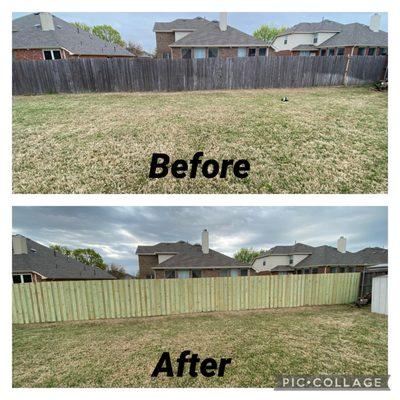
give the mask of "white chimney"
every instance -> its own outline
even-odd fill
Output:
[[[20,235],[13,235],[12,238],[12,244],[13,254],[27,254],[28,252],[27,246],[27,242],[25,237]]]
[[[221,31],[226,31],[227,29],[227,12],[222,12],[220,13],[219,22],[219,27]]]
[[[370,29],[374,32],[379,32],[380,28],[381,20],[381,16],[378,14],[376,13],[372,15],[370,21]]]
[[[209,235],[207,230],[205,228],[202,233],[202,251],[204,254],[208,254],[209,252]]]
[[[39,12],[41,27],[42,31],[54,31],[55,29],[52,13],[41,12],[40,14]]]
[[[342,236],[338,239],[337,244],[337,250],[342,253],[346,253],[346,242],[347,242],[345,237]]]

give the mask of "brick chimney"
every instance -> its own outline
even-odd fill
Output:
[[[42,12],[40,13],[39,14],[41,27],[42,31],[54,31],[55,29],[52,13]]]
[[[27,242],[26,238],[24,236],[20,235],[13,235],[12,238],[12,244],[13,254],[17,255],[20,254],[26,254],[28,253]]]
[[[219,27],[221,31],[226,31],[227,29],[227,12],[221,12],[219,16]]]
[[[204,229],[202,233],[202,250],[203,254],[208,254],[209,252],[209,235],[207,229]]]
[[[379,32],[381,23],[381,16],[378,14],[376,13],[372,15],[370,21],[370,29],[374,32]]]

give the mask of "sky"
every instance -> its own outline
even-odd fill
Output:
[[[201,16],[211,20],[218,20],[219,13],[196,12],[198,13],[79,13],[62,12],[53,14],[69,22],[83,22],[89,25],[109,24],[119,31],[125,41],[133,41],[139,43],[146,51],[151,52],[155,49],[155,35],[152,30],[155,22],[167,22],[179,18],[193,18],[197,16]],[[376,11],[372,10],[371,12],[363,13],[262,13],[228,13],[228,24],[251,35],[261,24],[272,24],[278,27],[282,26],[289,27],[300,22],[318,22],[323,19],[328,19],[343,23],[348,23],[357,22],[369,25],[371,15]],[[380,13],[382,17],[381,25],[381,29],[387,31],[388,25],[388,18],[387,13]],[[13,13],[13,19],[29,13]]]
[[[380,246],[387,247],[387,207],[381,207],[199,207],[92,207],[13,207],[13,234],[21,234],[44,245],[59,244],[72,248],[87,247],[97,250],[106,262],[121,265],[130,273],[134,274],[138,267],[138,260],[135,254],[137,245],[151,245],[161,242],[187,241],[193,244],[200,243],[202,229],[208,229],[210,237],[210,248],[231,256],[242,247],[258,249],[268,249],[276,245],[288,245],[300,242],[310,245],[329,245],[336,246],[337,239],[342,235],[347,238],[347,250],[356,251],[366,247]]]

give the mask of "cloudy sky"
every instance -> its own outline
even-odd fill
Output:
[[[45,245],[60,244],[73,248],[80,247],[92,247],[101,254],[106,262],[122,265],[131,273],[135,273],[137,269],[137,256],[134,255],[137,245],[150,245],[160,242],[174,242],[183,240],[199,244],[202,230],[206,228],[210,233],[210,247],[231,256],[242,247],[262,248],[267,249],[276,245],[292,244],[297,241],[311,245],[319,245],[326,244],[335,246],[337,238],[342,235],[346,237],[349,251],[354,251],[369,246],[387,246],[387,209],[383,207],[13,207],[13,233],[19,233]]]
[[[155,35],[152,31],[154,22],[170,21],[179,18],[193,18],[197,16],[201,16],[210,20],[214,20],[218,19],[218,13],[196,12],[198,13],[69,13],[61,12],[54,15],[69,22],[83,22],[89,25],[109,24],[119,31],[125,41],[134,41],[140,43],[146,51],[152,52],[155,47]],[[357,22],[369,25],[370,17],[373,12],[368,13],[326,13],[228,13],[228,23],[236,28],[245,32],[251,34],[262,24],[273,24],[276,26],[282,26],[289,27],[300,22],[319,22],[324,18],[343,23]],[[381,28],[387,32],[388,20],[386,13],[381,13],[382,17]],[[13,13],[13,18],[16,18],[29,13]]]

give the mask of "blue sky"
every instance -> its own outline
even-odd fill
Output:
[[[77,21],[86,23],[90,25],[107,24],[111,25],[120,32],[125,41],[134,41],[140,43],[146,51],[152,52],[155,47],[155,36],[152,30],[154,22],[170,21],[179,18],[192,18],[197,16],[201,16],[211,20],[218,19],[218,13],[196,12],[198,13],[69,13],[54,13],[60,18],[69,22],[73,22]],[[359,22],[360,23],[369,24],[370,17],[375,11],[368,13],[267,13],[228,13],[228,23],[238,29],[250,34],[261,25],[265,23],[289,27],[300,22],[316,22],[320,21],[324,18],[343,23]],[[386,13],[380,13],[382,17],[381,29],[387,31],[388,25],[388,17]],[[13,13],[13,19],[27,14],[29,13]]]
[[[242,247],[251,247],[257,249],[268,249],[276,245],[288,245],[300,242],[315,246],[325,244],[335,246],[338,238],[342,235],[347,238],[347,250],[356,251],[366,247],[387,246],[387,207],[249,207],[244,207],[13,207],[13,233],[21,234],[47,246],[51,244],[61,244],[72,248],[85,247],[93,248],[101,254],[107,263],[115,263],[123,266],[131,273],[136,273],[138,262],[135,252],[138,245],[151,245],[160,242],[173,242],[184,240],[194,244],[200,242],[202,229],[207,229],[210,233],[210,248],[231,256]]]

